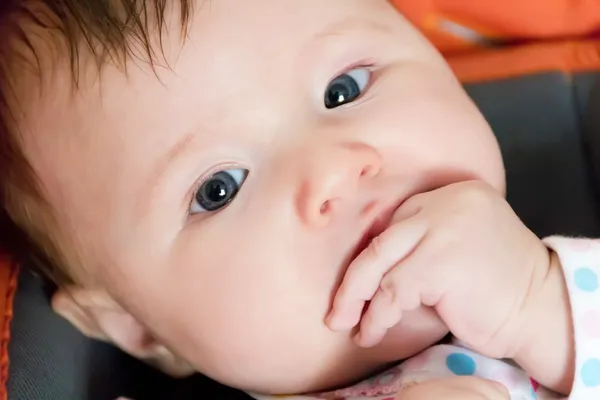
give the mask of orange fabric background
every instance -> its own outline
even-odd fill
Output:
[[[561,71],[568,74],[600,69],[600,0],[409,0],[390,0],[394,5],[433,42],[446,57],[459,79],[465,83],[479,82],[550,71]]]
[[[474,83],[488,81],[546,72],[557,71],[569,74],[588,72],[600,70],[600,39],[590,40],[584,41],[563,41],[534,43],[526,45],[447,56],[447,60],[457,77],[464,83]]]
[[[0,400],[7,400],[7,396],[6,383],[8,378],[9,368],[8,345],[10,337],[10,323],[12,318],[13,300],[17,285],[17,278],[19,268],[0,252]]]
[[[444,27],[444,22],[456,24],[477,34],[486,39],[503,42],[519,41],[550,40],[584,37],[597,34],[600,30],[600,1],[595,0],[438,0],[391,0],[394,5],[414,24],[422,30],[425,34],[442,52],[447,53],[471,48],[477,45],[450,31]]]

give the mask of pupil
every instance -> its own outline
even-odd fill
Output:
[[[219,202],[223,200],[223,199],[227,197],[227,185],[221,179],[215,179],[208,182],[206,190],[206,194],[209,200],[215,202]]]
[[[204,183],[196,195],[196,199],[201,207],[208,211],[215,211],[227,205],[235,196],[239,189],[239,185],[231,174],[225,171],[221,171],[213,176]]]
[[[348,87],[341,84],[336,84],[331,87],[329,94],[329,104],[343,104],[348,97],[349,93]]]
[[[326,94],[325,101],[326,108],[331,109],[356,100],[360,96],[361,92],[359,85],[350,75],[344,74],[333,80],[330,84]]]

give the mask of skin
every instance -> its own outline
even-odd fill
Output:
[[[440,399],[451,400],[510,400],[510,395],[506,389],[501,384],[474,377],[453,377],[446,379],[434,380],[421,383],[408,388],[402,391],[397,395],[396,400],[436,400]]]
[[[292,3],[279,0],[218,0],[196,8],[188,38],[181,44],[175,10],[170,11],[169,32],[162,38],[169,68],[158,67],[159,80],[148,65],[131,59],[126,75],[117,67],[106,65],[99,80],[97,72],[83,57],[84,75],[74,95],[67,60],[58,60],[40,88],[24,88],[22,96],[30,101],[20,125],[24,132],[24,150],[45,188],[60,228],[63,248],[79,260],[71,269],[83,287],[110,299],[174,353],[182,356],[201,372],[233,386],[265,392],[302,392],[346,384],[398,359],[411,356],[441,339],[448,331],[433,311],[422,307],[407,314],[389,337],[372,349],[363,349],[354,344],[352,332],[333,332],[324,324],[336,291],[363,234],[379,214],[414,195],[456,182],[478,179],[503,192],[503,167],[498,147],[490,129],[434,49],[384,0],[306,0]],[[237,196],[226,208],[214,213],[189,213],[195,189],[211,174],[232,167],[250,171]],[[330,80],[358,66],[371,68],[369,83],[359,100],[328,111],[322,101]]]

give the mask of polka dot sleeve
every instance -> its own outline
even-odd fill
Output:
[[[600,400],[600,257],[600,241],[583,239],[574,239],[558,237],[552,237],[545,240],[546,245],[557,253],[561,261],[569,292],[573,315],[575,345],[576,355],[576,375],[573,390],[569,399],[574,400]]]

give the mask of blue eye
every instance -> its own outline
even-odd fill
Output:
[[[243,169],[232,169],[230,170],[223,170],[214,174],[204,181],[195,194],[190,209],[190,213],[193,214],[218,211],[228,205],[236,196],[250,171]]]
[[[354,101],[360,97],[368,85],[371,77],[371,71],[366,67],[354,69],[337,77],[330,82],[325,92],[324,99],[325,107],[328,109],[333,109]]]

